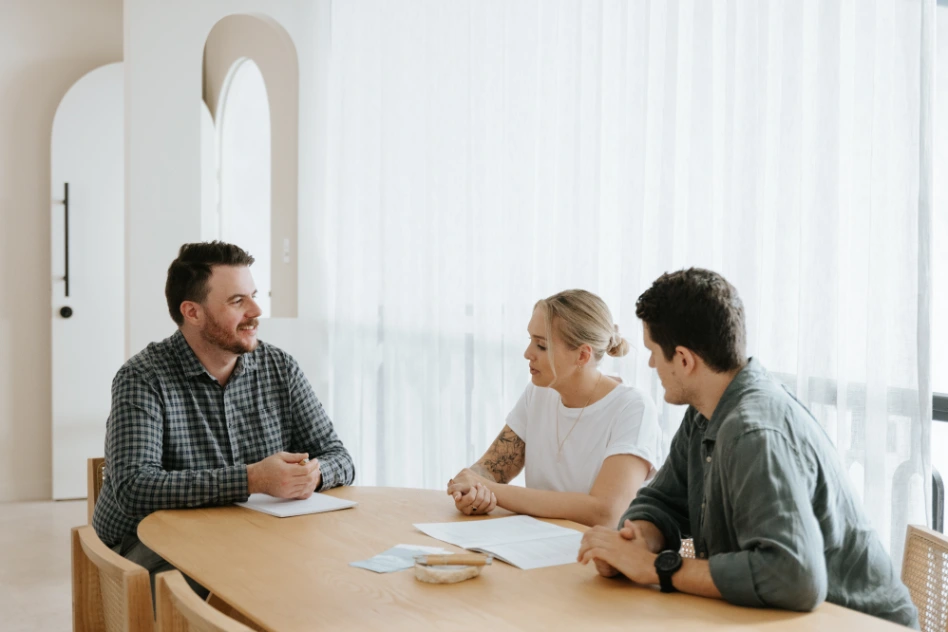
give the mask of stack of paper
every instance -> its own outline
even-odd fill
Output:
[[[315,493],[309,498],[304,500],[281,499],[265,494],[251,494],[247,502],[237,503],[237,505],[279,517],[285,517],[333,511],[349,508],[359,504],[354,501],[346,500],[323,494]]]
[[[466,549],[493,555],[497,558],[521,569],[530,569],[575,563],[582,537],[581,532],[547,523],[528,516],[514,516],[502,518],[466,522],[432,523],[414,524],[416,528],[430,536]]]

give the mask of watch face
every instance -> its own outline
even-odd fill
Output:
[[[678,569],[681,564],[681,557],[677,552],[668,550],[660,553],[655,561],[655,567],[660,572],[672,572]]]

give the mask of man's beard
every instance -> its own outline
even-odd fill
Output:
[[[256,348],[258,341],[254,339],[252,343],[243,342],[236,334],[225,329],[219,323],[211,314],[206,312],[207,324],[201,333],[204,340],[210,344],[222,350],[239,355],[251,352]],[[242,322],[239,327],[256,327],[259,320],[255,318]]]
[[[676,376],[672,376],[668,379],[673,381],[675,388],[672,392],[665,388],[665,401],[671,405],[682,406],[691,405],[695,399],[693,393],[683,385],[680,379]]]

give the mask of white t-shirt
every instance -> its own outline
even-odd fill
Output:
[[[620,384],[600,400],[586,407],[577,425],[573,427],[583,409],[565,407],[557,391],[529,383],[515,406],[507,416],[506,423],[525,443],[525,483],[528,488],[568,492],[589,493],[605,459],[612,455],[630,454],[641,458],[651,465],[646,480],[651,479],[661,464],[661,430],[658,423],[656,407],[649,397],[634,387]],[[557,442],[557,411],[559,422],[559,439],[564,442],[561,456]]]

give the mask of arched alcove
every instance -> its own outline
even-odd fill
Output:
[[[263,298],[269,293],[269,315],[275,317],[296,317],[298,312],[299,70],[295,46],[283,27],[267,16],[238,14],[225,17],[216,23],[209,33],[205,44],[203,64],[203,98],[213,116],[216,127],[221,238],[229,239],[251,251],[257,259],[254,269],[255,278]],[[260,174],[258,170],[266,168],[261,156],[248,154],[269,135],[269,174]],[[269,252],[253,249],[260,236],[260,221],[268,229]],[[264,88],[269,130],[259,130],[263,115],[261,84]],[[265,209],[258,199],[268,184],[270,205]]]
[[[240,244],[257,258],[253,270],[263,317],[271,316],[272,266],[271,224],[272,220],[271,161],[271,124],[266,86],[258,66],[251,59],[243,58],[234,63],[226,81],[218,107],[216,146],[219,199],[219,217],[218,236],[225,241]]]

